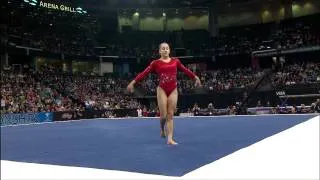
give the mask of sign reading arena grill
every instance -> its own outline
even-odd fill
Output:
[[[57,3],[51,2],[54,0],[50,0],[42,1],[38,2],[38,0],[24,0],[24,2],[29,4],[30,5],[35,6],[39,6],[41,8],[53,9],[55,10],[69,12],[73,13],[86,14],[87,12],[88,11],[84,10],[80,7],[72,7],[61,3]]]
[[[38,6],[45,8],[58,10],[70,12],[74,12],[74,13],[78,11],[76,9],[72,7],[66,6],[62,4],[47,3],[47,2],[40,1],[40,5]]]

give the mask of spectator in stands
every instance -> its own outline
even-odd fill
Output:
[[[320,113],[320,99],[317,99],[315,103],[314,102],[315,105],[315,109],[314,107],[315,111],[315,112]]]
[[[301,104],[301,106],[299,110],[298,109],[298,113],[308,113],[311,111],[304,105],[306,104]]]
[[[192,109],[192,111],[194,114],[194,116],[198,116],[199,114],[200,108],[197,103],[195,103]]]
[[[142,113],[142,109],[139,107],[138,106],[137,113],[138,117],[142,117],[143,116]]]

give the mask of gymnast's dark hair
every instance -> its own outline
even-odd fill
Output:
[[[169,43],[168,43],[165,41],[164,41],[160,43],[158,47],[158,49],[160,49],[162,44],[168,44],[168,46],[170,46]]]

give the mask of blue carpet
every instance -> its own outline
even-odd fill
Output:
[[[5,127],[1,128],[1,160],[10,160],[14,161],[94,168],[154,174],[173,176],[181,176],[202,166],[212,162],[236,151],[307,120],[315,116],[311,115],[293,116],[269,116],[223,117],[179,118],[175,119],[175,125],[176,129],[175,134],[176,139],[180,144],[175,147],[170,147],[165,144],[165,140],[160,138],[159,133],[159,119],[96,120],[72,122],[10,127]]]

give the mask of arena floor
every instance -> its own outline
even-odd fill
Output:
[[[175,136],[180,145],[174,146],[165,145],[166,140],[159,137],[159,123],[158,118],[102,119],[85,120],[24,125],[7,126],[1,127],[1,179],[319,179],[319,126],[320,116],[316,114],[306,115],[276,115],[242,116],[196,117],[175,117]]]

